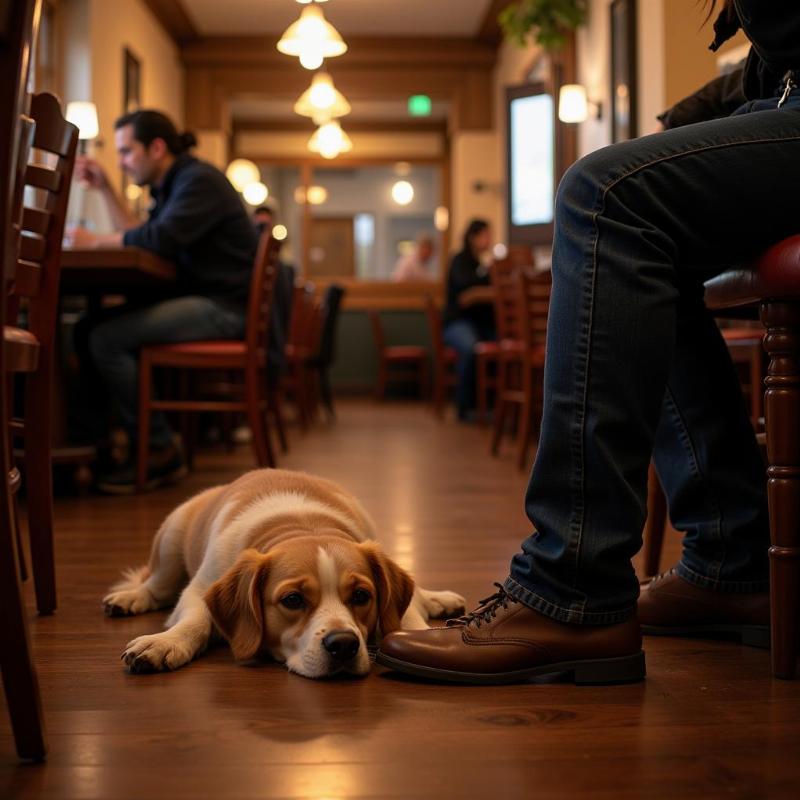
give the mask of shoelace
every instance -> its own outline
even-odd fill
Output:
[[[495,582],[493,585],[498,588],[498,592],[480,601],[477,609],[463,616],[453,619],[447,621],[446,625],[450,627],[458,625],[468,626],[475,623],[478,628],[485,622],[489,624],[496,616],[497,612],[500,608],[507,609],[509,604],[516,604],[520,602],[508,594],[500,583]]]

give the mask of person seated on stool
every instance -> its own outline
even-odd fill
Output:
[[[430,234],[422,233],[417,236],[414,251],[400,258],[397,262],[392,274],[392,281],[396,282],[417,281],[432,281],[436,279],[429,269],[429,263],[434,251],[434,244]]]
[[[480,219],[473,219],[468,225],[463,238],[463,248],[452,259],[448,275],[443,337],[446,345],[457,351],[456,371],[457,375],[456,400],[459,420],[466,420],[475,403],[475,364],[474,347],[477,342],[495,339],[494,311],[491,304],[476,304],[469,307],[462,307],[459,302],[460,294],[476,286],[487,286],[489,282],[488,255],[492,241],[489,223]]]
[[[507,578],[474,610],[443,628],[389,633],[375,659],[399,671],[436,680],[482,684],[515,682],[546,674],[565,673],[577,683],[609,683],[640,680],[646,675],[641,635],[737,638],[743,645],[770,646],[769,514],[763,461],[728,348],[704,300],[704,280],[754,258],[798,230],[796,203],[792,202],[800,177],[800,4],[795,0],[706,0],[709,15],[720,4],[712,51],[742,28],[752,44],[739,91],[721,80],[661,116],[665,131],[598,149],[569,167],[557,191],[541,433],[525,500],[532,531],[511,560]],[[641,547],[646,514],[647,472],[652,457],[667,497],[672,525],[685,533],[681,558],[673,568],[640,586],[630,560]]]
[[[138,246],[176,263],[177,281],[173,297],[154,303],[128,303],[84,318],[76,327],[76,349],[80,352],[83,344],[118,406],[123,425],[134,443],[137,429],[138,353],[142,346],[210,339],[236,339],[244,337],[248,292],[258,235],[235,189],[217,168],[192,156],[188,150],[197,143],[192,133],[179,134],[171,119],[156,110],[139,110],[120,117],[115,124],[115,143],[121,169],[138,186],[149,186],[154,202],[148,221],[142,224],[133,217],[113,188],[100,164],[88,157],[80,158],[76,166],[77,178],[100,192],[117,231],[100,236],[80,227],[70,231],[69,242],[75,248]],[[179,445],[163,414],[156,412],[151,418],[149,477],[150,487],[174,480],[186,471]],[[132,460],[98,478],[98,488],[109,493],[131,493],[135,486],[135,465]]]

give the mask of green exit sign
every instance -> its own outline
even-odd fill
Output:
[[[412,95],[408,101],[408,112],[410,116],[420,117],[429,116],[431,113],[431,100],[429,96],[425,95]]]

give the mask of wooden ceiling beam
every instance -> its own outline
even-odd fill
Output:
[[[464,38],[432,37],[347,37],[348,51],[343,59],[331,59],[325,63],[336,74],[340,63],[353,67],[373,68],[390,67],[409,67],[492,68],[496,59],[496,49],[488,43]],[[298,68],[297,60],[279,53],[276,48],[277,38],[268,36],[204,36],[187,43],[182,49],[181,56],[187,67],[291,66]]]
[[[145,4],[166,31],[180,48],[199,38],[199,34],[190,16],[183,6],[180,0],[144,0]]]

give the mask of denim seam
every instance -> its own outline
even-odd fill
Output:
[[[686,447],[687,454],[689,458],[693,474],[703,482],[707,482],[706,477],[700,469],[694,444],[680,409],[670,388],[668,383],[665,398],[670,408],[674,418],[680,430],[680,440]],[[714,561],[709,564],[709,572],[714,575],[713,580],[718,581],[725,561],[724,554],[725,545],[722,533],[723,512],[718,497],[712,493],[708,493],[708,497],[712,501],[715,513],[714,532],[714,537],[723,548],[723,557],[718,561]]]
[[[716,579],[698,573],[687,566],[681,561],[676,568],[677,574],[683,579],[692,584],[701,588],[707,588],[719,591],[740,592],[748,592],[767,591],[769,588],[769,580],[757,581],[728,581]]]
[[[577,609],[573,607],[567,608],[556,604],[515,581],[512,577],[508,576],[504,583],[504,588],[509,595],[526,606],[550,618],[564,623],[601,625],[622,622],[630,618],[635,612],[636,608],[635,604],[619,611],[609,612],[586,612],[583,608]]]

